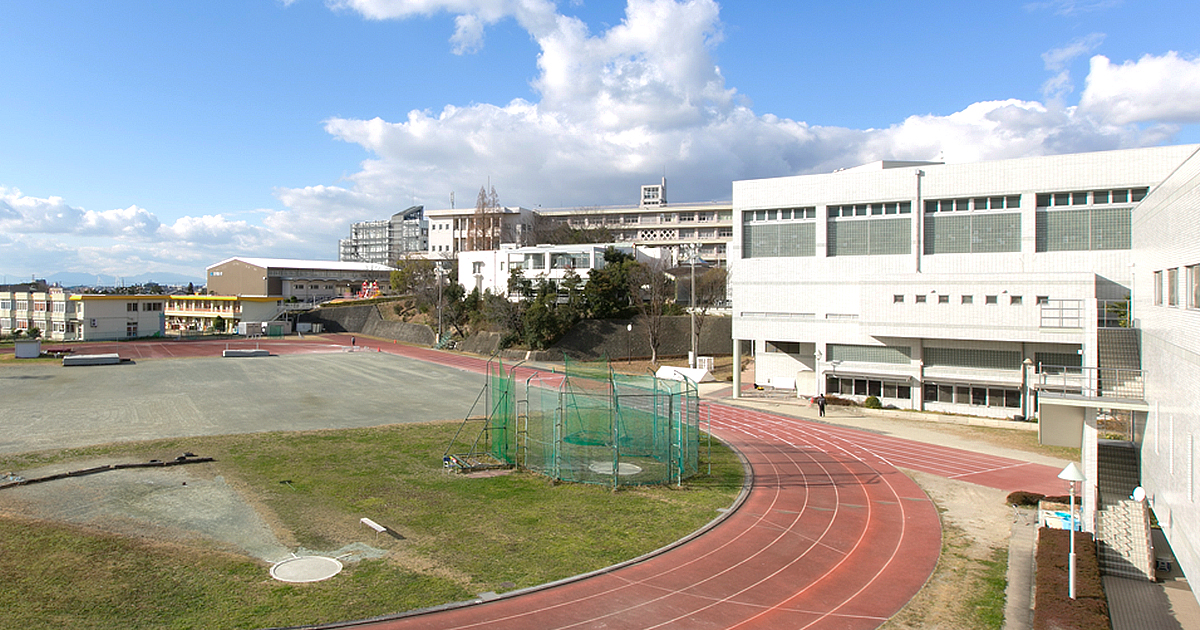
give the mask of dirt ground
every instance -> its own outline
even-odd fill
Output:
[[[991,559],[996,549],[1007,549],[1014,514],[1012,508],[1005,503],[1006,492],[911,470],[905,470],[932,498],[940,510],[943,526],[943,551],[936,569],[926,585],[901,612],[882,627],[887,630],[962,630],[971,615],[968,602],[976,593],[978,579],[984,570],[981,561]]]

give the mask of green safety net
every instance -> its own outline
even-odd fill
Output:
[[[520,466],[560,480],[617,486],[676,483],[697,473],[699,445],[699,405],[695,383],[613,373],[605,361],[603,367],[583,365],[566,358],[564,372],[504,366],[499,360],[489,367],[488,395],[490,454],[500,461]]]

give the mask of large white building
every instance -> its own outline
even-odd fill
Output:
[[[477,289],[481,292],[489,291],[494,294],[508,296],[515,300],[521,296],[510,295],[509,281],[515,271],[524,279],[534,283],[544,279],[559,284],[570,274],[574,274],[582,283],[586,282],[593,269],[601,269],[605,266],[604,254],[609,247],[634,256],[638,261],[645,262],[658,259],[662,252],[656,248],[642,248],[621,244],[586,244],[582,245],[548,245],[480,251],[460,252],[457,258],[459,283],[469,292]]]
[[[1038,416],[1044,442],[1081,446],[1085,481],[1082,488],[1084,528],[1094,532],[1100,522],[1098,443],[1104,435],[1100,420],[1121,413],[1134,418],[1128,440],[1141,449],[1142,483],[1184,570],[1194,576],[1200,569],[1200,522],[1194,466],[1200,422],[1200,233],[1200,146],[1190,145],[1018,159],[970,164],[881,162],[828,174],[733,182],[734,237],[730,259],[735,354],[749,340],[756,351],[755,383],[796,389],[798,395],[833,394],[862,401],[870,395],[893,407],[998,417]]]

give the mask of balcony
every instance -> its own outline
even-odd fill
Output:
[[[1060,401],[1077,406],[1083,406],[1138,410],[1148,410],[1145,399],[1144,374],[1142,370],[1110,368],[1049,366],[1041,365],[1035,386],[1040,399]]]

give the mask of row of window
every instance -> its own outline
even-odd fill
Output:
[[[925,213],[979,211],[986,210],[1015,209],[1020,207],[1021,195],[951,199],[933,199],[925,201]]]
[[[1016,371],[1022,369],[1022,357],[1020,351],[973,348],[925,347],[923,355],[924,366],[933,367],[946,367]],[[828,363],[875,363],[907,365],[911,362],[912,350],[910,346],[890,345],[827,344],[826,349]],[[1035,364],[1040,364],[1076,367],[1081,366],[1081,356],[1068,351],[1072,348],[1066,347],[1064,352],[1055,353],[1041,352],[1035,354]],[[766,340],[763,349],[768,353],[784,353],[799,357],[801,350],[801,342]]]
[[[163,302],[141,302],[140,304],[142,305],[140,310],[148,312],[157,312],[163,310]],[[127,312],[137,312],[139,309],[139,302],[126,302],[126,308]]]
[[[1021,393],[1019,388],[987,387],[976,385],[948,383],[925,382],[923,386],[924,402],[932,402],[951,403],[975,406],[1021,408]]]
[[[826,392],[832,394],[864,396],[875,396],[882,399],[892,399],[907,400],[911,399],[911,386],[906,382],[861,378],[851,378],[828,376],[826,380]]]
[[[827,206],[827,217],[832,218],[846,218],[905,214],[911,214],[911,202],[903,201],[901,202],[892,202]]]
[[[984,407],[997,407],[1015,409],[1021,407],[1021,392],[1019,388],[993,387],[966,384],[925,382],[923,386],[924,403],[939,402]],[[863,396],[874,396],[883,399],[911,400],[911,386],[903,382],[862,378],[830,377],[826,379],[826,392],[832,394]]]
[[[1131,203],[1141,202],[1148,192],[1148,188],[1143,188],[1105,190],[1044,193],[1035,195],[1037,208],[1087,205],[1092,204],[1097,205]]]
[[[951,294],[916,294],[913,298],[913,302],[919,304],[930,303],[947,304],[951,303]],[[984,305],[996,305],[1000,303],[1001,295],[984,295]],[[1009,295],[1006,302],[1011,305],[1023,305],[1023,295]],[[964,294],[959,296],[959,304],[974,304],[974,295]],[[893,294],[893,303],[906,303],[906,294]],[[1041,305],[1048,304],[1049,296],[1036,296],[1036,304]]]
[[[743,223],[770,221],[783,221],[812,219],[816,219],[816,208],[811,206],[810,207],[771,209],[750,211],[743,212]]]
[[[1089,208],[1038,212],[1035,218],[1035,252],[1124,250],[1131,248],[1131,208]],[[959,215],[934,215],[925,217],[923,246],[924,254],[1021,252],[1022,246],[1022,219],[1019,213],[968,214]],[[840,218],[828,222],[827,256],[909,254],[911,249],[910,219],[868,216],[863,220],[846,221]],[[769,217],[759,224],[757,214],[777,211],[754,211],[755,220],[743,226],[743,258],[779,257],[810,257],[816,254],[816,222],[770,222]]]
[[[1180,277],[1184,278],[1185,284],[1182,288],[1187,308],[1200,308],[1200,265],[1193,265],[1189,266],[1173,268],[1154,272],[1154,304],[1160,306],[1164,304],[1164,298],[1166,306],[1181,306],[1181,296]],[[1181,268],[1184,273],[1180,273]]]

